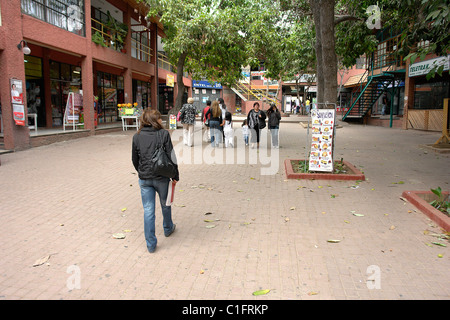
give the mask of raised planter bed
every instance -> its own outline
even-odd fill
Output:
[[[419,210],[426,215],[439,226],[445,230],[445,231],[450,232],[450,217],[435,208],[428,203],[438,198],[430,191],[403,191],[402,196],[415,206]],[[442,195],[448,196],[449,192],[444,191]]]
[[[345,173],[325,173],[327,172],[322,173],[318,172],[310,173],[301,173],[295,172],[292,165],[292,161],[305,161],[301,159],[298,160],[294,159],[285,159],[285,167],[286,175],[287,179],[304,179],[327,180],[358,180],[365,181],[365,175],[350,163],[344,160],[343,163],[348,169],[349,172]],[[340,163],[340,161],[335,161],[335,163]]]

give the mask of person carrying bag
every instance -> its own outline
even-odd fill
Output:
[[[158,193],[163,217],[163,225],[164,233],[166,237],[170,236],[175,230],[176,226],[172,220],[171,206],[167,206],[166,203],[170,178],[174,184],[179,181],[179,173],[174,150],[169,132],[162,128],[162,124],[161,115],[159,111],[147,108],[142,115],[140,120],[141,125],[137,133],[133,136],[132,147],[132,162],[134,167],[138,173],[141,196],[144,212],[144,232],[148,251],[152,253],[156,250],[157,240],[155,233],[155,199],[156,193]]]

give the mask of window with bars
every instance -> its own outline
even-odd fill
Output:
[[[373,69],[377,69],[382,68],[393,65],[399,66],[402,62],[402,58],[396,53],[399,48],[400,42],[399,44],[400,35],[395,37],[391,38],[378,44],[377,49],[374,54]]]
[[[81,36],[85,36],[85,25],[84,0],[21,0],[21,6],[22,12],[53,25]]]

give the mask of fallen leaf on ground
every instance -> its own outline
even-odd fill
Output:
[[[291,209],[289,210],[295,210],[297,208],[294,206],[289,208]]]
[[[120,210],[123,212],[127,210],[128,209],[125,207]]]
[[[392,226],[388,229],[390,230],[394,230],[396,227],[394,225],[390,225]]]
[[[318,292],[316,292],[312,291],[308,293],[309,296],[316,295],[318,295]]]
[[[43,257],[42,257],[34,262],[33,267],[35,267],[41,265],[45,263],[49,260],[51,255],[47,255]]]
[[[360,217],[364,217],[364,215],[362,214],[353,213],[354,216]]]
[[[264,295],[270,292],[270,289],[266,289],[264,290],[259,290],[252,293],[255,296]]]
[[[327,242],[332,243],[338,243],[342,240],[333,239],[329,239],[328,241],[327,239]]]
[[[114,235],[113,233],[113,238],[118,239],[124,239],[126,237],[125,234],[121,233],[115,233]]]
[[[214,228],[217,226],[215,225],[210,225],[206,226],[206,228]]]
[[[437,242],[433,242],[431,243],[439,246],[446,247],[446,245],[442,243]]]

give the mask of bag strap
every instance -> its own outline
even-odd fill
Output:
[[[157,141],[157,145],[156,143],[157,148],[162,146],[162,139],[160,137],[160,130],[162,129],[160,129],[156,131]]]

